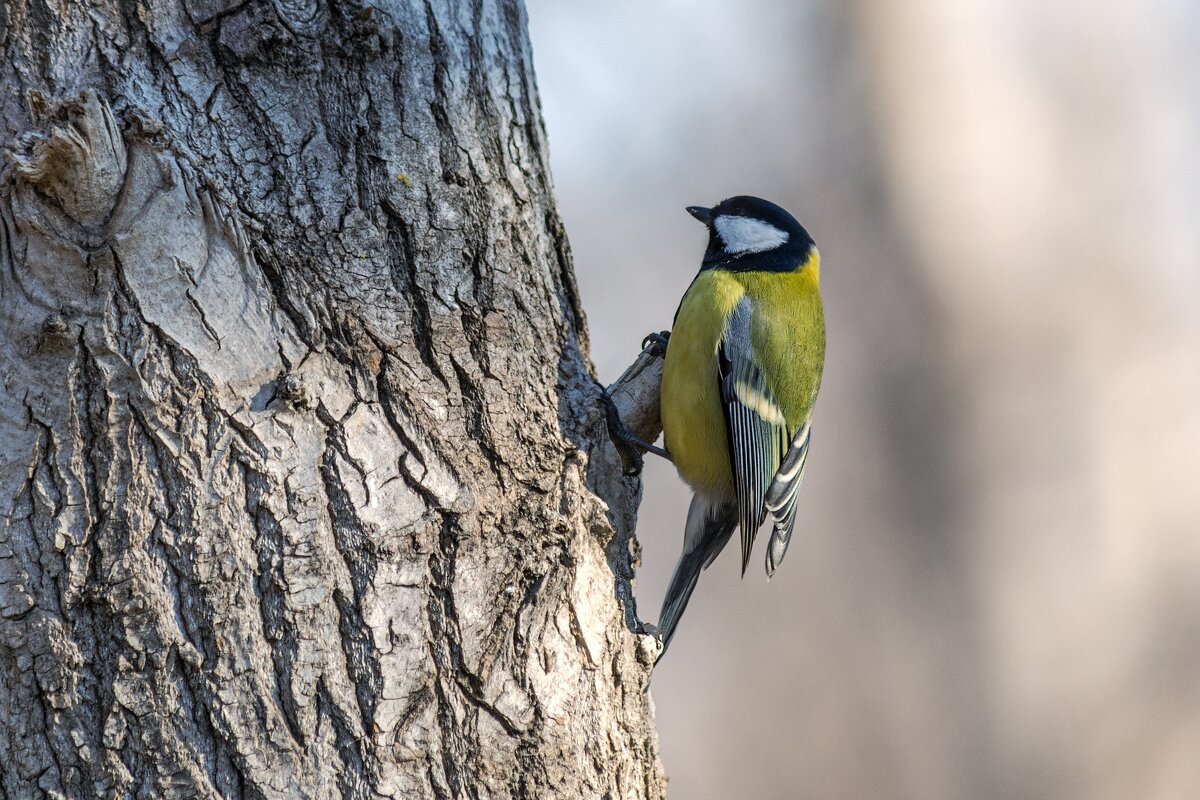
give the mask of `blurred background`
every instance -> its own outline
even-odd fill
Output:
[[[572,3],[527,0],[557,190],[571,240],[600,376],[610,382],[633,360],[644,333],[669,327],[676,304],[698,268],[706,235],[682,208],[746,192],[778,201],[805,223],[820,245],[828,330],[828,360],[795,537],[786,564],[769,584],[761,571],[761,542],[745,581],[730,550],[705,575],[652,686],[671,794],[674,798],[785,798],[1191,800],[1200,797],[1200,62],[1200,5],[1193,1],[893,0],[887,3],[779,0]],[[637,586],[641,617],[653,621],[681,544],[688,494],[669,466],[651,458],[638,534],[645,552]]]

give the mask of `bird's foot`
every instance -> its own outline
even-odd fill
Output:
[[[655,454],[670,461],[671,457],[666,450],[646,442],[635,435],[625,426],[615,403],[607,391],[602,391],[598,402],[605,407],[606,422],[610,436],[620,452],[625,465],[624,474],[628,476],[636,476],[642,472],[644,465],[643,453],[647,452]]]
[[[653,332],[644,337],[642,344],[643,351],[649,350],[651,354],[657,357],[661,357],[665,355],[670,335],[670,331],[663,331],[659,332]]]

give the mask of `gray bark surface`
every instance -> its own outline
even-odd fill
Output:
[[[8,1],[0,12],[0,140],[12,150],[0,186],[0,797],[159,798],[662,797],[665,791],[647,687],[654,643],[639,631],[631,588],[639,482],[624,477],[602,424],[569,253],[553,196],[523,10],[518,2],[360,2],[181,0]],[[634,426],[646,432],[657,423],[652,412]]]

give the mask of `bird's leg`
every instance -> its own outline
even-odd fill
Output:
[[[628,393],[631,386],[643,387],[634,393],[635,402],[646,404],[652,402],[657,408],[657,397],[651,398],[646,395],[645,388],[652,381],[655,396],[657,395],[662,366],[653,362],[664,359],[670,331],[647,334],[642,343],[642,352],[634,363],[611,388],[616,392]],[[621,456],[624,474],[629,475],[639,475],[643,468],[643,453],[650,452],[672,461],[668,452],[646,441],[633,432],[625,425],[615,400],[608,390],[602,390],[597,404],[604,406],[606,423],[610,437]],[[646,408],[637,408],[634,415],[645,416]]]
[[[626,475],[637,475],[642,472],[644,460],[642,454],[647,451],[671,461],[671,456],[666,450],[646,442],[628,430],[622,420],[616,404],[606,390],[601,392],[599,402],[605,407],[606,421],[610,436],[622,455],[623,461],[628,465],[625,470]]]
[[[614,418],[619,428],[618,430],[624,441],[639,448],[643,451],[652,453],[673,462],[672,458],[666,450],[650,444],[635,436],[625,428],[614,403],[609,399],[609,407],[610,431]],[[657,358],[665,357],[670,335],[669,331],[653,332],[644,337],[642,344],[643,351],[649,351],[651,355]]]

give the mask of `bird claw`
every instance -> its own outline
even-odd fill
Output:
[[[662,635],[656,625],[649,623],[641,623],[638,633],[640,637],[639,644],[639,659],[646,665],[652,667],[661,657],[665,651]]]
[[[653,332],[644,337],[642,344],[642,351],[650,350],[651,355],[658,357],[664,356],[666,351],[670,335],[670,331],[663,331],[659,332]]]

